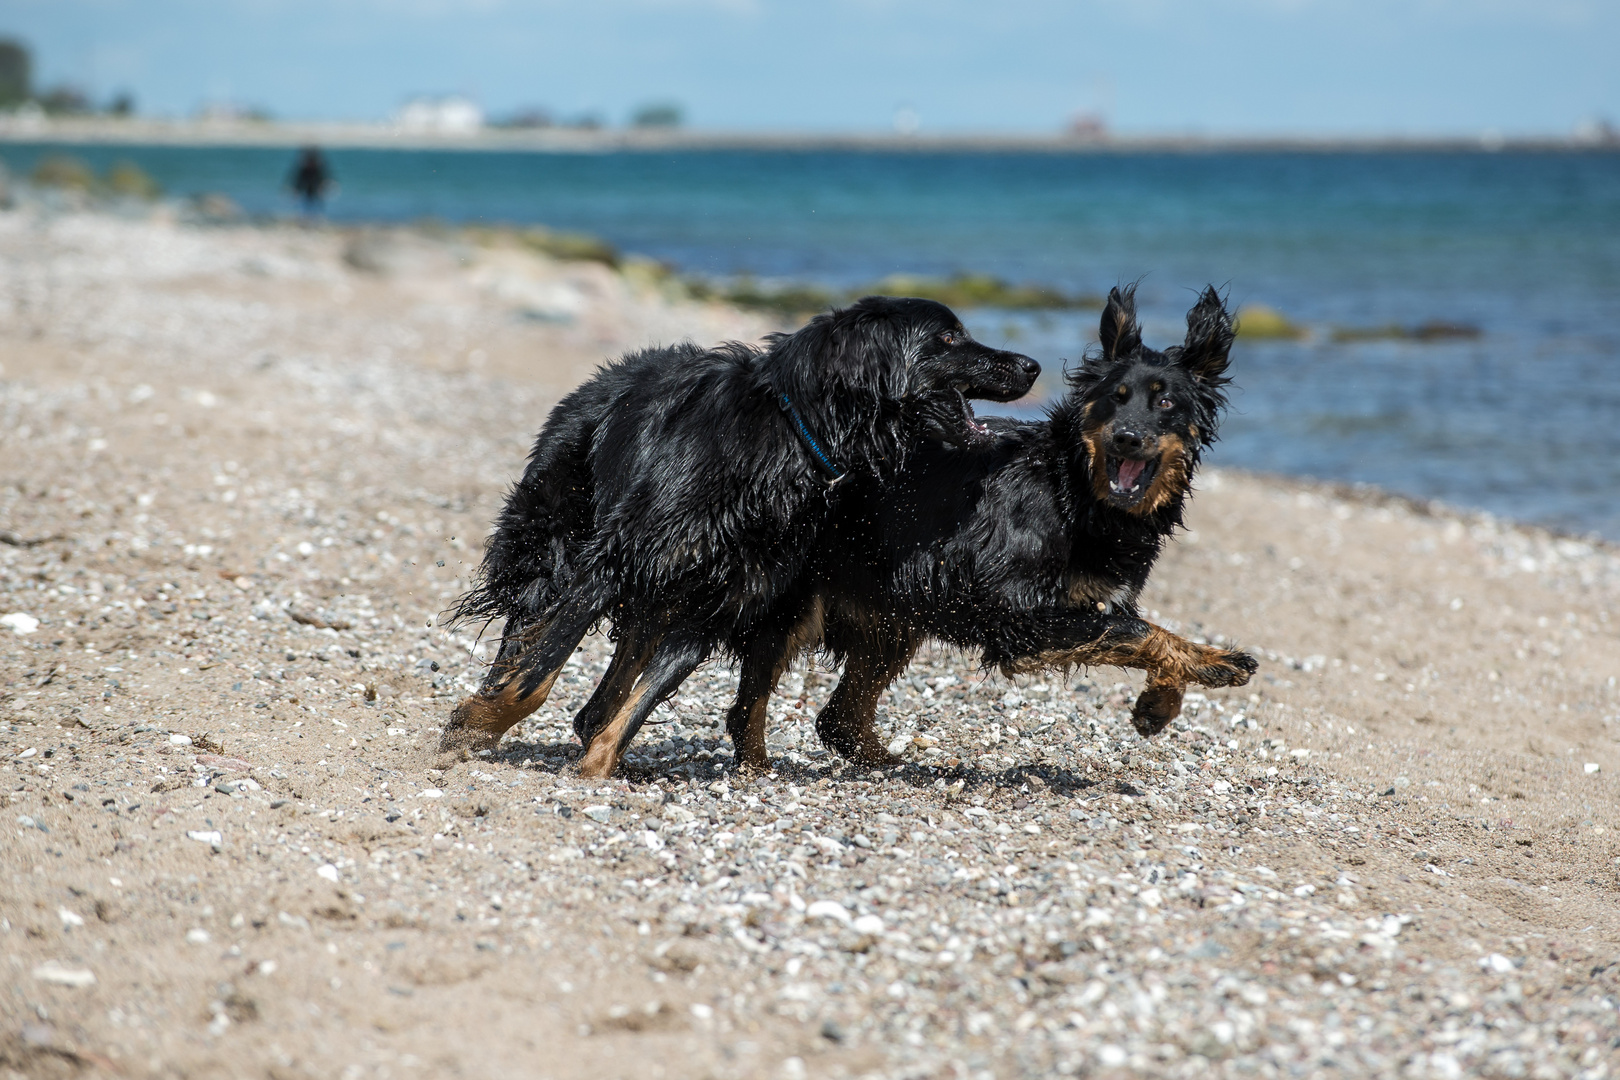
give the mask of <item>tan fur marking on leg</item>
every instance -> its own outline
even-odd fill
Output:
[[[765,732],[768,715],[767,709],[768,697],[761,696],[749,704],[743,740],[735,748],[736,757],[739,768],[762,772],[768,770],[768,754],[765,738]]]
[[[1054,650],[1015,660],[1001,666],[1007,675],[1031,674],[1048,669],[1082,666],[1114,666],[1146,670],[1157,673],[1161,682],[1191,682],[1196,680],[1186,676],[1189,669],[1199,666],[1206,658],[1205,648],[1150,623],[1148,632],[1136,641],[1098,641],[1066,650]]]
[[[493,747],[504,733],[538,708],[544,703],[559,673],[555,671],[532,693],[522,694],[519,687],[520,680],[513,680],[491,695],[476,693],[464,699],[453,711],[450,724],[445,730],[445,740],[452,741],[456,732],[464,732],[460,739],[469,744],[482,744]]]
[[[773,663],[768,683],[757,697],[749,703],[744,734],[740,744],[735,747],[737,764],[743,768],[759,771],[768,769],[769,760],[765,738],[768,699],[786,669],[799,654],[822,641],[824,633],[824,600],[820,595],[813,597],[809,607],[790,632],[780,655]]]
[[[599,731],[590,744],[578,767],[579,774],[583,777],[601,779],[610,776],[616,768],[622,755],[620,742],[639,701],[646,695],[645,685],[637,685],[615,712],[611,721]]]
[[[598,689],[604,695],[605,713],[612,713],[621,708],[624,701],[649,661],[660,639],[655,637],[651,642],[643,642],[632,629],[621,637],[603,682]]]

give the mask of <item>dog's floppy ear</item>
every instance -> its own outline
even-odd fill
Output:
[[[1233,320],[1222,298],[1213,286],[1207,286],[1187,315],[1188,332],[1176,362],[1196,378],[1207,384],[1217,386],[1229,381],[1224,377],[1235,336]]]
[[[1105,360],[1114,361],[1133,355],[1141,349],[1141,332],[1137,323],[1134,297],[1135,283],[1122,287],[1117,286],[1111,289],[1100,322],[1099,339]]]
[[[905,394],[910,357],[905,323],[885,298],[866,297],[846,309],[834,312],[828,325],[828,334],[824,348],[828,361],[828,372],[841,386],[887,398],[897,398]]]

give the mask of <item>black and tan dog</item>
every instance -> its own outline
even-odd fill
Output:
[[[1149,681],[1133,709],[1132,722],[1143,736],[1157,734],[1178,713],[1186,685],[1235,686],[1245,684],[1257,667],[1250,655],[1191,642],[1139,618],[1136,601],[1166,540],[1179,525],[1201,453],[1215,438],[1234,331],[1231,318],[1216,290],[1207,289],[1189,313],[1185,342],[1162,352],[1144,347],[1136,319],[1133,288],[1112,290],[1100,326],[1100,345],[1068,379],[1068,392],[1040,423],[997,422],[994,441],[962,446],[921,445],[889,484],[858,483],[841,499],[832,521],[819,534],[811,604],[830,652],[845,663],[842,679],[817,719],[818,734],[834,751],[862,762],[885,763],[893,760],[872,728],[879,694],[903,671],[923,641],[930,638],[981,650],[983,663],[1008,675],[1075,666],[1113,665],[1146,670]],[[742,765],[765,766],[764,701],[797,641],[781,635],[758,637],[745,657],[739,696],[727,720]]]
[[[762,635],[784,641],[805,633],[806,567],[836,500],[850,484],[884,485],[920,438],[970,444],[991,438],[966,403],[968,396],[1010,401],[1026,393],[1040,370],[1033,360],[975,343],[949,308],[927,300],[869,297],[758,348],[735,344],[707,350],[691,345],[640,352],[608,365],[553,409],[487,543],[479,584],[459,605],[458,616],[504,619],[501,649],[481,688],[455,708],[440,749],[493,746],[504,732],[544,702],[563,664],[592,624],[609,618],[618,644],[610,668],[575,724],[588,749],[579,768],[587,776],[606,776],[652,710],[713,652]]]

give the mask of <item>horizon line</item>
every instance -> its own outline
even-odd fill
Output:
[[[1494,152],[1508,150],[1620,150],[1620,132],[1607,125],[1592,132],[1503,132],[1491,129],[1468,133],[1198,132],[1194,131],[1124,132],[940,131],[903,133],[878,129],[779,130],[736,128],[507,128],[484,126],[458,131],[411,130],[390,122],[253,120],[249,119],[124,117],[40,117],[0,114],[0,142],[248,146],[277,147],[313,144],[345,149],[419,149],[550,152],[677,149],[884,150],[1040,150],[1064,152],[1113,152],[1235,150],[1438,150]]]

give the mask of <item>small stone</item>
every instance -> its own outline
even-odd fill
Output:
[[[811,919],[831,919],[848,927],[852,924],[851,915],[845,906],[835,901],[825,900],[819,900],[808,905],[805,912],[806,918]]]
[[[1497,974],[1506,974],[1512,972],[1515,968],[1512,960],[1499,953],[1492,953],[1478,960],[1482,970]]]
[[[599,823],[607,823],[611,818],[613,813],[612,808],[606,805],[599,804],[583,808],[582,813],[586,816]]]
[[[218,850],[222,845],[222,833],[217,830],[189,830],[186,835],[192,840],[207,843]]]
[[[318,876],[328,881],[335,883],[339,881],[340,877],[340,873],[335,865],[328,863],[317,868],[316,872]]]
[[[32,969],[32,975],[36,980],[51,984],[79,988],[87,987],[95,984],[97,980],[93,972],[86,968],[72,967],[57,961],[47,961]]]
[[[1586,775],[1596,774],[1601,771],[1601,767],[1600,763],[1590,762],[1584,763],[1584,771]]]
[[[420,790],[416,793],[416,797],[436,799],[442,797],[443,793],[440,789],[434,788],[428,788]]]
[[[36,632],[39,626],[39,620],[31,615],[21,612],[15,612],[0,617],[0,625],[10,629],[17,635],[26,635]]]
[[[187,746],[192,745],[193,740],[189,736],[181,734],[171,734],[168,740],[170,745],[175,746]]]
[[[186,933],[185,938],[188,944],[197,945],[205,945],[209,943],[211,939],[209,932],[201,928],[193,928]]]
[[[875,937],[883,935],[885,929],[885,925],[882,919],[875,915],[867,914],[854,919],[851,926],[854,931],[861,934]]]

